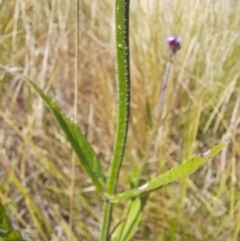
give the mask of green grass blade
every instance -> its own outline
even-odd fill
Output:
[[[136,189],[131,189],[123,192],[118,195],[111,198],[110,201],[114,203],[117,203],[128,198],[138,197],[144,195],[148,194],[166,185],[176,181],[182,178],[187,176],[195,171],[203,164],[208,160],[214,156],[219,152],[220,152],[224,145],[219,145],[214,147],[203,157],[198,156],[193,158],[189,160],[184,161],[180,166],[173,168],[169,171],[155,178],[154,178],[147,183],[143,185]]]
[[[95,152],[87,140],[86,140],[78,126],[66,117],[61,110],[59,106],[34,83],[29,81],[30,84],[41,97],[47,105],[51,111],[58,123],[60,127],[64,132],[66,136],[66,138],[70,143],[73,150],[74,150],[83,169],[91,179],[93,184],[95,187],[98,193],[102,193],[103,189],[103,185],[105,182],[105,177],[100,163]]]

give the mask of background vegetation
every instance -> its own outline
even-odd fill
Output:
[[[152,177],[160,174],[196,153],[202,153],[219,142],[228,142],[223,152],[189,178],[165,188],[151,195],[144,212],[142,223],[134,240],[239,240],[240,225],[239,160],[240,122],[239,67],[240,45],[239,37],[240,15],[240,5],[239,1],[177,0],[168,2],[161,0],[151,1],[132,1],[130,14],[131,74],[132,80],[131,93],[132,97],[130,125],[126,150],[118,188],[123,190],[129,188],[130,175],[137,167],[142,170],[143,183]],[[71,167],[71,151],[51,114],[40,99],[21,78],[29,78],[35,82],[57,101],[69,118],[74,117],[74,87],[75,39],[75,10],[74,1],[58,0],[47,1],[11,0],[1,0],[0,5],[0,92],[0,146],[0,199],[7,208],[16,228],[20,229],[26,239],[33,240],[98,240],[102,206],[102,200],[98,197],[86,176],[77,165],[74,171]],[[77,122],[99,156],[106,171],[109,164],[114,140],[116,109],[115,99],[116,94],[114,62],[115,48],[113,5],[115,1],[82,0],[80,10],[79,81]],[[167,63],[170,59],[169,50],[164,38],[175,33],[183,38],[183,45],[176,57],[167,91],[164,112],[167,116],[160,123],[154,115]],[[121,221],[123,205],[114,205],[114,223]],[[73,181],[76,187],[73,192]]]

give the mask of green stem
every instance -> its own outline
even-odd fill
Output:
[[[130,72],[129,49],[129,12],[130,0],[115,0],[115,25],[116,37],[117,77],[118,109],[117,128],[115,141],[114,150],[112,161],[110,169],[110,174],[109,178],[107,182],[107,194],[111,196],[114,194],[116,187],[126,144],[126,140],[128,128],[129,115],[130,99]],[[106,241],[108,238],[109,228],[111,220],[112,204],[106,200],[104,204],[102,227],[101,228],[101,237],[100,241]]]
[[[129,113],[130,99],[130,74],[129,51],[129,33],[128,29],[129,19],[129,0],[116,0],[116,37],[117,59],[117,83],[118,91],[117,89],[118,97],[118,108],[117,131],[112,162],[110,170],[110,176],[107,185],[107,192],[110,196],[114,193],[120,169],[125,147],[128,128]]]

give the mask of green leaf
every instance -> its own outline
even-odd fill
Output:
[[[155,178],[154,178],[147,183],[141,186],[136,189],[136,188],[125,191],[117,195],[110,198],[110,202],[115,203],[121,202],[123,200],[130,198],[142,196],[150,193],[160,188],[165,185],[169,184],[178,180],[181,178],[185,177],[197,170],[198,168],[208,160],[214,156],[219,152],[220,152],[224,145],[219,145],[214,147],[209,151],[201,156],[203,157],[198,156],[186,161],[180,164],[180,166],[173,168],[169,171]]]
[[[0,202],[0,237],[1,237],[10,231],[13,230],[12,224],[11,223],[6,213],[6,211],[3,205]]]
[[[23,241],[22,238],[21,233],[17,230],[13,230],[13,227],[6,213],[6,211],[3,205],[0,202],[0,241]]]
[[[22,241],[22,237],[20,232],[18,230],[14,230],[9,232],[1,239],[0,240],[3,241]]]
[[[103,189],[103,185],[105,182],[105,177],[99,160],[98,159],[96,154],[93,149],[89,143],[85,138],[78,126],[64,115],[59,106],[34,83],[31,81],[29,81],[30,84],[41,97],[45,102],[51,111],[58,123],[60,127],[64,132],[66,136],[66,138],[70,143],[72,148],[75,152],[78,158],[83,169],[91,179],[93,184],[95,187],[98,193],[102,193]]]
[[[130,182],[131,180],[131,187],[133,188],[138,186],[139,184],[139,180],[140,178],[141,168],[139,164],[137,165],[135,165],[132,172]]]
[[[144,206],[145,206],[148,196],[143,196],[145,197],[137,198],[131,202],[128,209],[126,214],[127,218],[125,222],[120,224],[116,229],[111,238],[113,240],[123,241],[127,241],[132,240],[132,239],[141,220]]]

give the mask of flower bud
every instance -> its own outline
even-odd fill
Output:
[[[171,36],[166,39],[166,41],[170,49],[172,50],[173,54],[181,48],[181,44],[182,40],[181,38],[175,35],[173,35]]]

